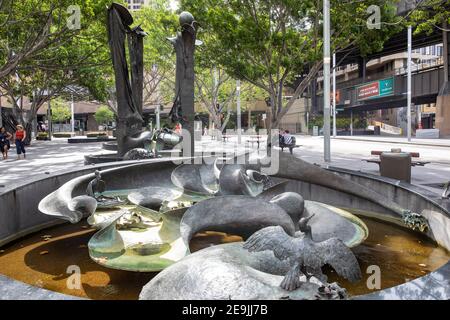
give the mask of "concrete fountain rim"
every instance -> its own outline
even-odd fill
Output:
[[[42,181],[75,173],[80,173],[79,176],[91,173],[96,170],[107,169],[112,170],[130,166],[130,167],[153,163],[169,162],[184,159],[182,158],[163,158],[161,159],[138,160],[106,163],[94,165],[76,167],[64,172],[58,171],[53,173],[36,175],[34,177],[10,184],[5,188],[0,188],[0,198],[5,195],[28,185],[38,183]],[[328,167],[327,170],[338,173],[342,173],[374,180],[397,187],[414,194],[435,205],[442,209],[443,213],[450,217],[450,201],[441,199],[439,195],[418,186],[413,185],[395,180],[353,170],[332,167]],[[435,282],[447,291],[446,296],[441,298],[446,299],[450,299],[450,290],[439,282],[442,278],[450,278],[450,260],[445,264],[432,272],[403,284],[382,290],[369,294],[351,297],[353,299],[361,300],[370,299],[401,299],[396,295],[395,291],[412,286],[412,288],[423,287],[423,282],[430,280]],[[4,288],[18,288],[20,292],[15,291],[16,293],[11,296],[11,290],[7,290],[9,294],[0,295],[9,299],[24,299],[25,292],[30,292],[25,299],[83,299],[79,297],[63,294],[26,284],[20,281],[5,276],[0,274],[0,282]],[[435,299],[432,292],[426,291],[426,298]],[[52,225],[44,225],[40,230],[48,227]],[[68,223],[62,221],[57,224]],[[26,236],[26,233],[20,236]]]

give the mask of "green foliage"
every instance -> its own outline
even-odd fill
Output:
[[[103,132],[91,132],[86,134],[86,136],[89,138],[106,138],[108,137],[107,133]]]
[[[48,140],[49,137],[47,132],[39,132],[36,137],[37,140]]]
[[[350,130],[351,118],[347,117],[337,117],[336,120],[336,129]],[[356,129],[363,129],[367,128],[367,120],[363,117],[354,117],[353,120],[353,128]],[[309,120],[309,129],[312,129],[314,126],[318,126],[320,128],[324,127],[323,126],[323,116],[317,116]],[[332,121],[331,124],[332,126]]]
[[[53,133],[53,137],[58,138],[68,138],[72,137],[72,134],[68,132],[56,132],[58,133]]]
[[[167,0],[153,0],[150,6],[145,6],[140,10],[132,12],[134,20],[134,25],[140,25],[147,35],[144,39],[144,103],[153,104],[165,104],[172,100],[174,96],[175,60],[174,50],[172,45],[166,38],[176,35],[179,27],[178,16],[170,10],[170,2]]]
[[[71,111],[69,107],[66,102],[60,99],[57,99],[53,100],[51,105],[52,115],[52,120],[55,122],[59,123],[64,122],[70,119],[71,119]]]
[[[27,51],[32,39],[42,39],[44,44],[41,49],[23,59],[14,72],[0,81],[0,86],[15,91],[14,94],[32,97],[35,104],[30,113],[31,118],[47,98],[56,95],[66,95],[68,85],[77,85],[88,89],[94,98],[100,100],[105,99],[105,92],[104,88],[110,85],[111,79],[108,75],[111,71],[105,19],[106,15],[106,6],[110,4],[112,0],[87,1],[83,0],[29,0],[25,1],[12,1],[12,6],[5,7],[14,19],[8,18],[6,14],[0,14],[0,22],[5,24],[0,30],[0,66],[7,62],[12,53],[19,54]],[[67,28],[67,21],[72,12],[67,12],[67,8],[72,5],[78,5],[81,10],[81,28],[72,30]],[[49,36],[42,35],[49,20],[50,22],[48,32]],[[51,93],[48,97],[44,92]],[[17,82],[16,75],[20,78]],[[74,90],[76,95],[79,90]]]
[[[443,28],[450,29],[450,2],[443,0],[423,0],[417,8],[417,9],[412,12],[411,17],[411,24],[416,27],[414,32],[416,34],[423,33],[430,34],[436,30],[436,28]],[[446,21],[448,23],[447,27],[443,26]]]
[[[100,124],[106,124],[109,122],[113,121],[115,118],[115,116],[113,112],[106,106],[103,106],[99,107],[94,115],[96,121]]]
[[[272,100],[272,122],[275,126],[285,112],[282,98],[286,84],[295,83],[296,76],[310,73],[317,73],[318,69],[312,67],[322,59],[322,1],[271,0],[181,0],[182,9],[190,11],[199,23],[201,27],[197,37],[204,41],[204,46],[200,49],[199,64],[216,65],[225,69],[228,74],[237,79],[245,80],[261,88]],[[337,51],[353,44],[359,47],[363,55],[381,49],[384,41],[401,27],[395,25],[385,28],[371,30],[367,28],[366,21],[369,16],[366,11],[369,5],[376,4],[381,7],[383,22],[395,21],[395,0],[369,0],[353,1],[331,0],[332,40],[332,50]],[[303,90],[307,86],[303,83]],[[293,102],[288,102],[289,107]]]

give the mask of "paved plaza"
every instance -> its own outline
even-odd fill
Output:
[[[412,167],[412,184],[416,184],[433,191],[439,193],[442,184],[450,180],[450,140],[441,139],[437,140],[423,140],[415,139],[409,144],[405,138],[367,137],[340,137],[331,140],[332,159],[330,163],[325,163],[323,157],[323,137],[296,136],[297,142],[301,147],[294,149],[294,155],[306,161],[322,165],[350,169],[373,174],[379,174],[378,164],[365,162],[364,159],[369,159],[371,151],[386,151],[392,148],[400,148],[404,151],[420,153],[420,160],[431,162],[423,167]],[[84,156],[90,154],[111,153],[102,149],[102,143],[91,143],[71,144],[67,143],[67,139],[55,139],[51,141],[34,141],[32,145],[27,148],[27,160],[16,160],[15,149],[11,149],[9,161],[0,161],[0,185],[5,186],[11,183],[28,179],[35,175],[53,173],[60,171],[69,170],[84,165]],[[202,138],[197,150],[208,151],[241,152],[257,148],[256,144],[248,144],[245,136],[242,143],[238,146],[236,137],[232,137],[226,142],[215,140],[208,136]]]

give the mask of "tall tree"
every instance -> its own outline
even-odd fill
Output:
[[[28,38],[41,23],[43,19],[50,21],[52,35],[42,49],[22,59],[7,76],[0,77],[0,85],[9,97],[13,105],[16,118],[25,126],[30,136],[33,121],[40,107],[55,96],[67,94],[70,88],[76,85],[86,86],[95,98],[100,99],[104,96],[105,79],[102,75],[108,72],[109,56],[107,45],[106,27],[104,21],[98,17],[105,16],[105,5],[109,4],[110,0],[102,0],[94,3],[82,1],[31,0],[22,2],[14,2],[14,10],[18,10],[15,23],[10,22],[0,33],[2,46],[12,52],[18,52],[16,48],[21,48]],[[68,22],[73,14],[68,8],[78,4],[80,9],[80,25],[72,28]],[[28,97],[31,101],[31,106],[23,106],[24,97]]]
[[[270,105],[268,117],[268,129],[278,126],[280,121],[295,101],[301,95],[322,67],[322,1],[318,0],[301,1],[295,0],[181,0],[182,9],[191,12],[203,28],[197,36],[201,39],[205,33],[205,46],[208,46],[209,55],[233,77],[247,81],[264,90],[269,97]],[[366,22],[369,16],[366,10],[372,4],[380,5],[383,21],[395,21],[395,1],[368,0],[354,1],[331,0],[331,9],[333,48],[336,52],[351,45],[358,45],[363,53],[381,49],[384,41],[393,33],[397,31],[395,26],[379,29],[368,29]],[[302,79],[287,102],[283,99],[285,87],[294,82],[296,75],[303,75]]]
[[[236,80],[226,73],[224,69],[213,67],[208,68],[204,66],[197,68],[196,76],[195,80],[196,84],[196,92],[197,102],[199,102],[207,109],[216,129],[223,133],[226,128],[236,104],[236,99],[237,87]],[[261,89],[248,82],[242,81],[240,91],[241,101],[245,102],[249,100],[263,100],[264,96]],[[243,102],[242,107],[242,111],[246,110],[247,105]]]
[[[450,5],[449,1],[445,0],[416,0],[416,3],[410,14],[410,19],[412,23],[416,25],[415,33],[420,33],[424,32],[429,34],[437,29],[450,31]]]
[[[140,10],[133,12],[136,25],[141,25],[147,34],[144,40],[144,104],[148,104],[152,105],[159,104],[165,104],[173,100],[175,83],[175,58],[173,52],[173,47],[167,38],[174,35],[177,31],[179,26],[178,17],[170,8],[170,1],[166,0],[154,0],[147,6],[145,6]]]

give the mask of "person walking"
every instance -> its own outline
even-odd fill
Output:
[[[8,133],[4,127],[1,127],[0,130],[0,149],[2,153],[3,159],[3,160],[7,160],[8,158],[8,152],[10,148],[10,140],[12,137],[12,136],[9,132]]]
[[[17,159],[20,160],[20,155],[23,153],[24,160],[26,157],[25,144],[25,140],[27,136],[25,131],[22,125],[18,125],[16,126],[15,139],[16,149],[18,157]]]

